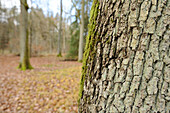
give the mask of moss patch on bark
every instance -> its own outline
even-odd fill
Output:
[[[18,69],[22,70],[23,71],[30,69],[34,69],[33,68],[30,63],[28,56],[26,57],[25,55],[25,59],[23,59],[22,63],[21,61],[18,67]]]
[[[34,69],[33,68],[30,63],[26,64],[27,63],[20,63],[18,67],[18,69],[19,69],[23,71],[30,69]]]
[[[89,31],[88,29],[88,35],[86,39],[86,45],[84,54],[83,61],[82,74],[80,84],[79,95],[78,104],[80,104],[80,100],[82,97],[82,96],[84,85],[85,78],[88,67],[87,64],[89,57],[89,56],[93,56],[94,54],[94,44],[96,39],[93,37],[97,37],[95,36],[96,20],[98,15],[99,9],[99,0],[94,0],[92,6],[90,14],[90,22],[88,26],[89,28],[88,27]]]
[[[62,57],[62,54],[61,53],[56,56],[58,57]]]

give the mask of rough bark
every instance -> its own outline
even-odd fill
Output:
[[[32,69],[32,66],[30,65],[29,56],[29,46],[28,41],[29,43],[28,36],[28,11],[27,13],[28,7],[27,0],[20,0],[21,5],[21,9],[20,24],[20,46],[21,46],[20,50],[21,48],[20,53],[20,62],[19,67],[21,70]]]
[[[62,8],[62,0],[60,0],[60,15],[59,26],[59,30],[58,43],[57,41],[58,46],[57,51],[57,56],[60,57],[62,56],[61,51],[61,42],[62,34],[61,36],[62,32],[62,11],[63,13]]]
[[[170,20],[170,5],[168,0],[94,0],[91,12],[89,30],[89,34],[85,51],[83,63],[83,72],[81,80],[79,104],[79,112],[82,113],[137,113],[146,113],[150,112],[163,113],[169,113],[170,109],[170,84],[169,74],[170,70],[170,58],[169,54],[170,44],[170,32],[169,28]]]
[[[83,36],[84,32],[84,8],[85,4],[84,0],[82,0],[81,14],[81,18],[80,27],[80,32],[79,45],[79,49],[78,60],[81,61],[82,61],[83,57],[83,47],[84,49],[83,43],[84,37],[83,39],[84,34]]]

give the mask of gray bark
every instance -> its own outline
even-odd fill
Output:
[[[170,20],[170,5],[168,0],[98,0],[94,0],[91,12],[89,36],[88,36],[83,66],[83,72],[81,80],[79,107],[79,112],[82,113],[154,113],[169,113],[170,109],[170,73],[170,57],[169,53],[170,47],[170,32],[169,28]]]
[[[63,37],[63,51],[65,54],[66,50],[66,31],[64,30],[65,35]],[[66,26],[64,26],[64,29],[66,29]]]
[[[60,56],[61,56],[61,45],[62,31],[62,11],[63,13],[62,9],[63,11],[62,6],[62,0],[60,0],[60,14],[59,27],[59,33],[58,40],[57,44],[58,42],[57,55]]]
[[[79,45],[79,49],[78,60],[81,61],[82,61],[83,57],[83,49],[84,45],[83,47],[83,42],[84,38],[83,40],[84,28],[84,8],[85,4],[84,0],[82,0],[81,14],[81,18],[80,27],[80,34]]]
[[[33,43],[32,45],[33,33],[33,24],[32,11],[30,14],[30,36],[29,40],[30,38],[29,43],[29,52],[30,50],[29,54],[31,58],[32,55],[32,47]]]
[[[19,68],[21,68],[21,70],[31,69],[32,68],[30,64],[29,57],[29,52],[28,45],[29,47],[28,42],[29,42],[28,39],[28,11],[27,13],[28,7],[27,0],[20,0],[21,6],[21,10],[20,25],[20,46],[21,46],[20,50],[21,48],[20,53],[20,61]]]

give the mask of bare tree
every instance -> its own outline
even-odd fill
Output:
[[[81,14],[81,18],[80,27],[80,33],[79,46],[79,50],[78,61],[80,61],[81,62],[83,58],[83,47],[84,49],[83,43],[84,37],[83,39],[84,35],[84,8],[85,4],[84,0],[82,0]]]
[[[61,51],[61,46],[62,32],[62,14],[63,10],[62,7],[62,0],[60,0],[60,14],[59,27],[59,31],[58,42],[57,55],[59,57],[61,57],[62,56]]]
[[[29,7],[28,8],[27,0],[20,0],[21,6],[21,10],[20,25],[20,43],[21,47],[20,50],[21,48],[20,53],[20,62],[19,67],[21,70],[32,69],[32,67],[29,60],[29,49],[28,45],[29,47],[28,42],[29,42],[28,37],[29,33],[28,35],[28,13],[27,11]]]

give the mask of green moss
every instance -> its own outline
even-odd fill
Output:
[[[82,63],[84,61],[80,60],[78,62]]]
[[[88,35],[86,41],[86,45],[84,54],[83,61],[82,74],[80,83],[79,96],[78,104],[80,104],[80,100],[82,96],[84,85],[85,78],[87,70],[88,69],[87,65],[88,59],[89,61],[89,56],[91,56],[90,58],[93,58],[94,54],[95,56],[94,47],[95,41],[98,39],[94,38],[95,36],[96,38],[97,34],[95,31],[96,25],[96,20],[98,15],[99,7],[98,9],[99,5],[99,1],[98,0],[94,0],[92,6],[90,14],[90,22],[88,26]]]
[[[30,64],[31,63],[26,64],[28,63],[20,63],[18,67],[18,69],[22,70],[23,71],[30,69],[34,69],[33,68]]]
[[[106,43],[109,44],[110,42],[110,40],[107,40]]]
[[[18,69],[22,70],[23,71],[27,70],[28,69],[33,69],[33,68],[30,63],[29,58],[28,54],[27,56],[26,54],[24,58],[22,61],[22,63],[21,61],[18,67]]]
[[[58,57],[62,57],[62,54],[61,53],[56,56]]]
[[[110,19],[112,23],[114,22],[113,17],[110,18],[112,19]]]
[[[27,11],[29,8],[28,4],[26,3],[25,2],[24,6]]]

